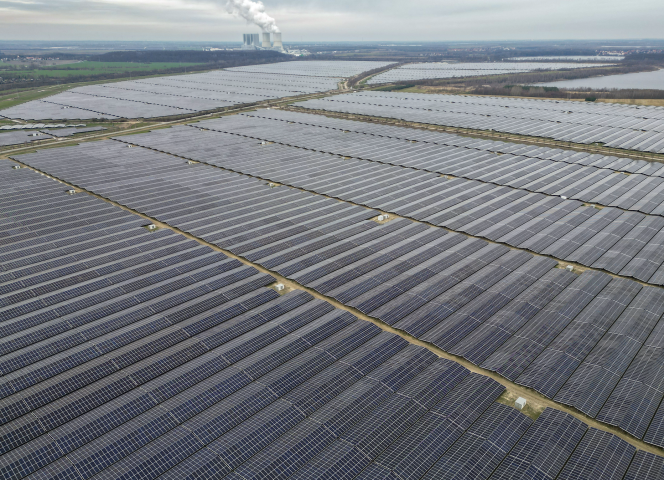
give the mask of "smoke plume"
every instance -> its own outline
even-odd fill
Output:
[[[238,15],[259,26],[264,32],[275,33],[281,32],[277,26],[275,19],[265,13],[265,6],[261,1],[245,0],[227,0],[226,8],[230,13]]]

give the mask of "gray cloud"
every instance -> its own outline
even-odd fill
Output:
[[[664,16],[664,2],[652,0],[629,2],[613,0],[559,0],[547,3],[521,0],[467,0],[463,2],[447,0],[419,0],[415,2],[396,0],[264,0],[267,13],[275,18],[283,31],[285,40],[351,40],[438,41],[627,38],[661,38],[661,20]],[[258,29],[227,13],[224,0],[0,0],[0,39],[81,40],[175,40],[238,41],[241,33]]]

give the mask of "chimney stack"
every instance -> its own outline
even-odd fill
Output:
[[[283,49],[282,39],[282,35],[279,31],[278,33],[274,33],[274,41],[273,48],[278,48]]]
[[[261,43],[260,34],[243,34],[243,45],[242,49],[249,50],[254,50],[259,47],[260,47]]]
[[[264,48],[268,48],[268,49],[272,47],[270,39],[270,33],[268,32],[264,32],[263,34],[262,47]]]

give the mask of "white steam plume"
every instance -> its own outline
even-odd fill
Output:
[[[275,19],[265,13],[265,6],[261,1],[245,0],[227,0],[226,8],[230,13],[238,15],[259,26],[264,32],[275,33],[281,32],[277,26]]]

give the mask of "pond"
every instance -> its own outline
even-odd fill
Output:
[[[588,78],[545,83],[546,86],[554,86],[560,88],[578,88],[607,89],[657,89],[664,90],[664,69],[652,72],[644,72]]]
[[[613,62],[622,60],[626,57],[622,56],[538,56],[536,57],[515,57],[506,59],[506,60],[517,61],[537,61],[546,60],[569,61],[592,61]]]

